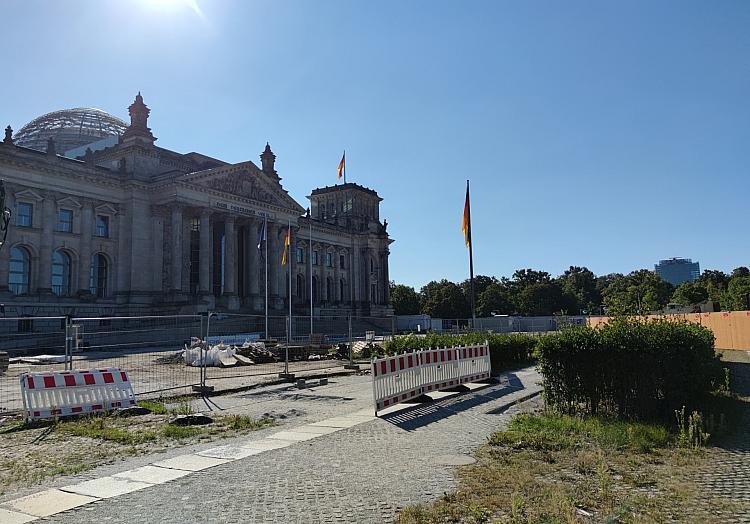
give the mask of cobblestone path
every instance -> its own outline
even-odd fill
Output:
[[[104,523],[265,522],[389,522],[402,506],[429,501],[455,488],[454,469],[447,464],[480,446],[489,434],[503,426],[517,408],[512,407],[515,402],[539,390],[537,373],[532,368],[505,375],[502,383],[430,404],[419,405],[319,438],[215,467],[168,483],[98,502],[49,518],[47,522],[66,523],[94,522]]]
[[[717,447],[710,448],[711,460],[707,461],[707,468],[702,472],[698,483],[718,496],[724,497],[736,505],[734,515],[726,515],[721,517],[728,523],[750,523],[750,364],[736,363],[728,364],[731,374],[732,389],[739,393],[745,401],[745,405],[739,428],[732,436],[718,443]]]

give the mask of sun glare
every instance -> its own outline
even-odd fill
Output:
[[[198,4],[197,0],[147,0],[145,2],[148,6],[161,11],[174,11],[186,7],[195,12],[198,16],[203,17],[203,12]]]

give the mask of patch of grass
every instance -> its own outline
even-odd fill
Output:
[[[711,456],[708,451],[677,448],[673,437],[665,427],[648,424],[622,422],[601,418],[581,418],[543,414],[517,416],[510,421],[506,430],[495,433],[476,454],[478,463],[458,469],[459,485],[457,491],[445,495],[432,503],[406,507],[395,521],[401,524],[460,522],[465,523],[501,522],[505,523],[652,522],[676,521],[717,523],[723,520],[716,515],[728,515],[738,510],[732,502],[712,495],[699,488],[695,480],[708,465]]]
[[[150,410],[154,414],[167,414],[170,412],[163,402],[154,400],[142,400],[137,402],[137,406]]]
[[[129,431],[129,430],[113,426],[107,423],[109,417],[103,416],[93,416],[77,420],[61,422],[54,426],[54,430],[70,435],[106,441],[114,442],[126,445],[136,445],[156,440],[157,436],[154,431],[142,430]]]
[[[564,415],[520,415],[511,420],[506,430],[493,434],[489,439],[490,445],[505,445],[517,448],[528,448],[543,451],[550,451],[568,449],[580,449],[592,441],[604,449],[647,452],[668,446],[672,439],[667,429],[659,425],[626,422],[596,417],[576,417]]]
[[[177,439],[177,440],[190,438],[198,435],[204,432],[202,428],[194,426],[179,426],[171,424],[166,424],[161,430],[161,436],[168,439]]]
[[[138,402],[138,406],[148,409],[154,414],[161,415],[188,415],[193,413],[192,407],[190,405],[189,401],[181,398],[180,400],[174,398],[174,403],[171,401],[167,403],[161,400],[143,400]]]
[[[228,428],[234,430],[258,430],[275,424],[275,421],[271,418],[265,417],[258,419],[249,416],[241,415],[232,415],[225,419]]]

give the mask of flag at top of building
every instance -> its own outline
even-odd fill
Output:
[[[284,243],[284,247],[282,257],[282,265],[286,265],[287,263],[289,247],[291,242],[291,225],[289,225],[285,236]]]
[[[338,169],[338,179],[344,179],[344,183],[346,183],[346,176],[345,155],[345,150],[344,152],[341,161],[339,162]]]

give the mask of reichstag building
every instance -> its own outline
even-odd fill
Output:
[[[379,316],[390,314],[388,287],[389,236],[378,214],[381,199],[375,191],[351,182],[312,190],[308,197],[310,213],[284,190],[274,166],[276,157],[267,143],[260,157],[260,167],[251,161],[232,164],[194,152],[180,153],[156,146],[148,121],[150,110],[139,93],[129,108],[130,124],[100,110],[85,108],[58,111],[36,118],[14,134],[9,126],[0,147],[0,179],[5,180],[6,204],[13,212],[6,244],[0,251],[0,302],[5,304],[5,316],[163,314],[192,313],[208,309],[263,314],[267,291],[269,312],[285,315],[289,306],[289,273],[291,269],[292,306],[296,314],[309,314],[311,295],[316,315],[353,314]],[[289,221],[292,226],[289,264],[281,266],[282,252]],[[267,224],[264,244],[263,223]]]

